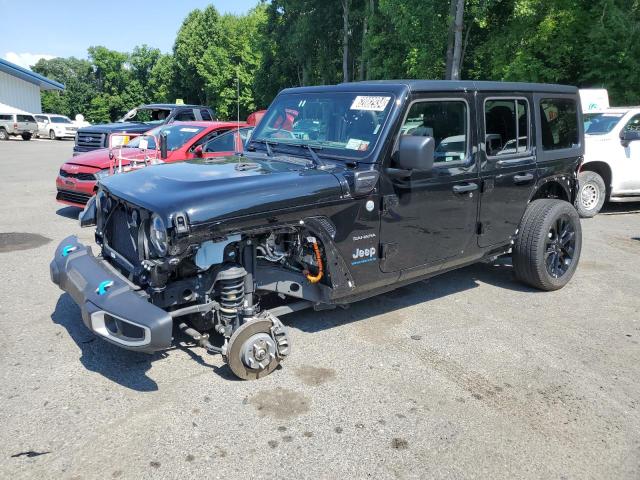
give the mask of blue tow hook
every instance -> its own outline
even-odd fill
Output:
[[[78,247],[75,245],[66,245],[62,250],[61,254],[63,258],[64,257],[68,256],[68,254],[76,250],[77,250]]]
[[[113,286],[114,282],[110,280],[106,280],[102,282],[101,282],[95,292],[99,295],[104,295],[107,293],[107,289],[108,289]]]

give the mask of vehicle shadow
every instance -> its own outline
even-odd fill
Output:
[[[146,375],[153,361],[166,357],[166,353],[162,352],[152,355],[124,350],[101,339],[88,330],[82,322],[80,310],[68,293],[64,293],[59,298],[54,311],[51,316],[53,322],[62,326],[66,329],[73,341],[77,344],[81,351],[80,361],[87,370],[98,373],[108,379],[130,389],[142,392],[157,391],[158,387],[157,383]]]
[[[482,283],[514,291],[538,294],[543,292],[520,283],[514,277],[511,259],[507,257],[499,259],[491,264],[476,264],[440,275],[427,280],[420,281],[374,297],[352,304],[348,310],[337,309],[330,316],[323,316],[322,321],[318,317],[318,313],[304,312],[283,317],[283,323],[309,333],[323,330],[363,320],[373,316],[383,315],[405,308],[476,288]]]
[[[640,202],[630,202],[620,203],[610,202],[606,203],[599,214],[602,215],[616,215],[635,214],[640,213]]]
[[[57,215],[70,219],[75,220],[77,220],[80,213],[81,213],[82,209],[78,207],[70,206],[69,206],[58,209],[56,212]]]

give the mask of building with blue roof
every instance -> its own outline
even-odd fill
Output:
[[[63,91],[65,87],[60,83],[12,63],[0,58],[0,110],[4,113],[26,112],[31,113],[41,113],[41,91],[46,90]]]

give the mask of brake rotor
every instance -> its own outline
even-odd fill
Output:
[[[229,366],[234,374],[241,379],[248,380],[257,379],[269,375],[279,364],[282,358],[288,354],[288,339],[282,325],[277,318],[270,316],[265,316],[248,322],[240,326],[232,335],[227,346],[226,356]]]

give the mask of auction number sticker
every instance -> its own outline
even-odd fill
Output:
[[[376,111],[383,112],[391,99],[391,97],[383,96],[357,96],[354,100],[350,108],[352,110]]]

